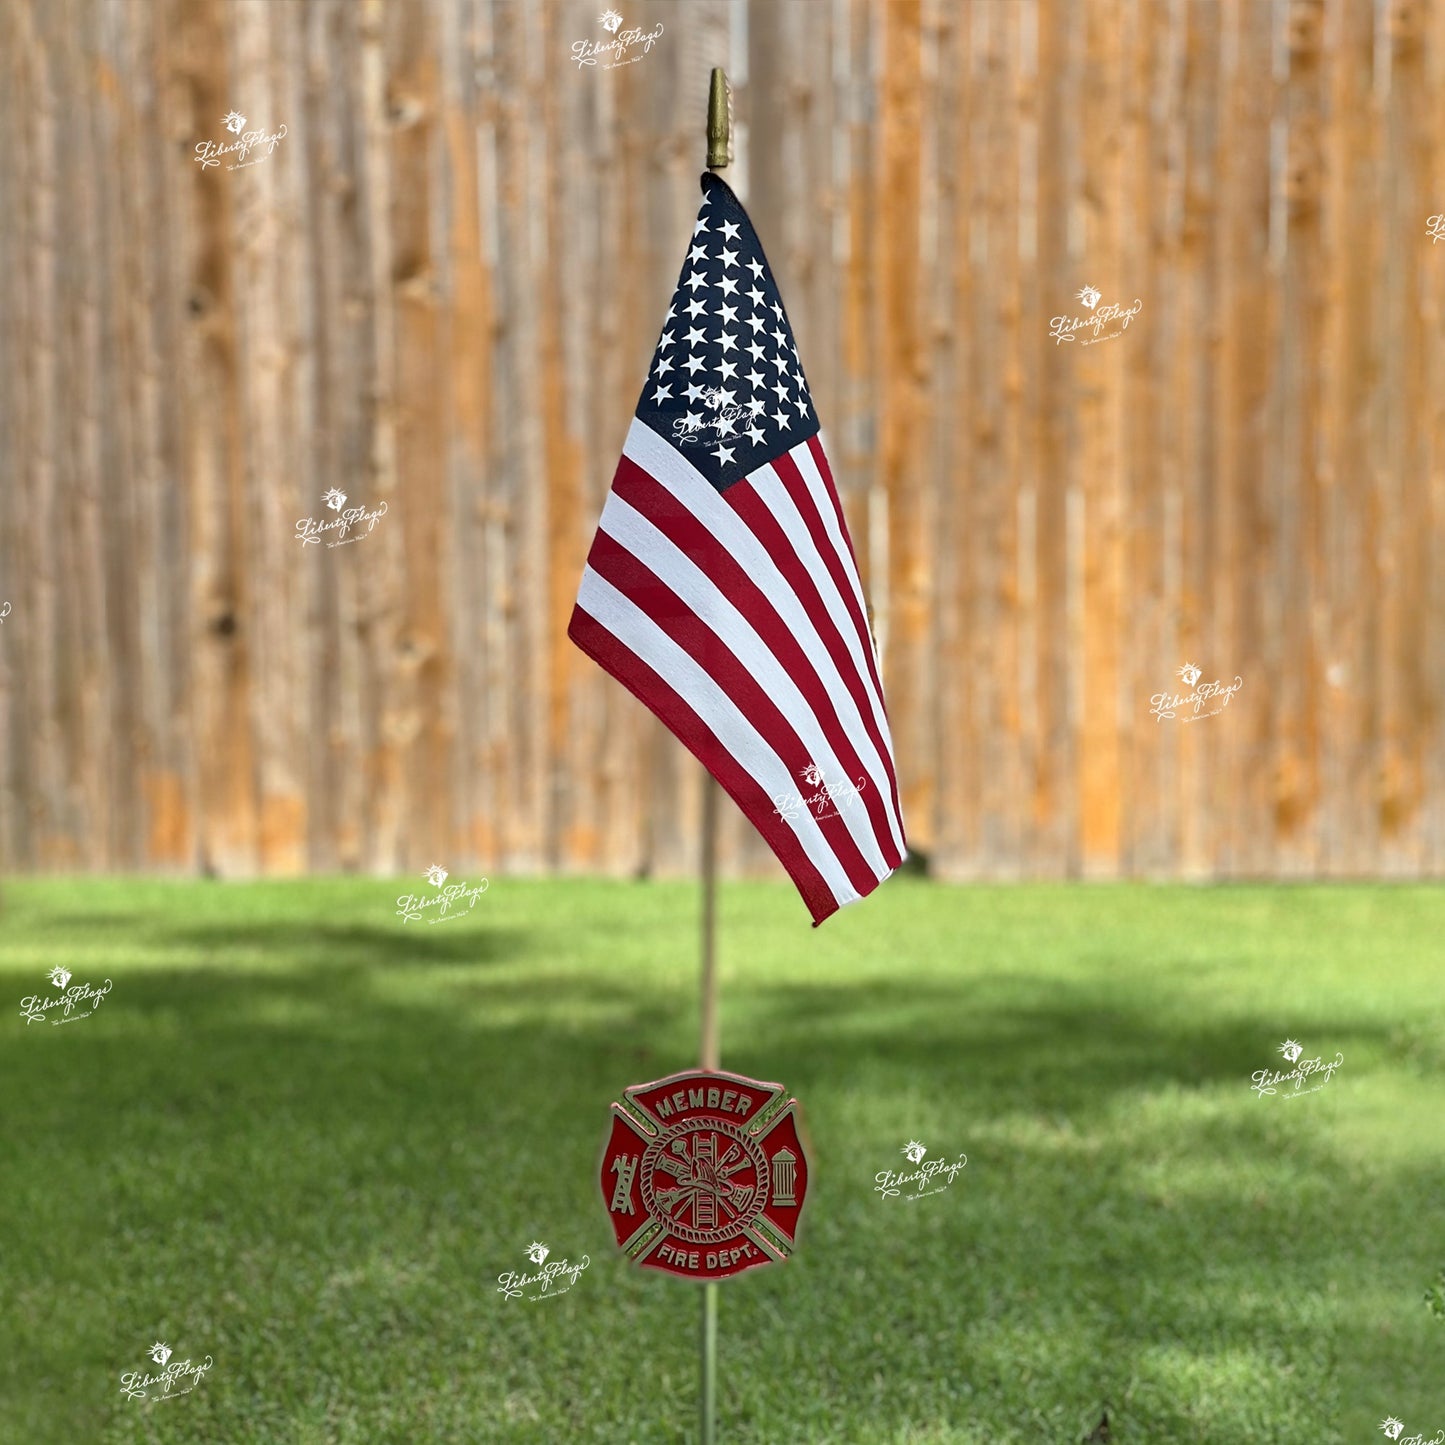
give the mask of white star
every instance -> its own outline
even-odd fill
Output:
[[[724,276],[719,283],[722,295],[732,294],[736,294],[738,283],[735,279]]]
[[[763,267],[754,259],[750,259],[746,264],[748,269],[753,273],[755,279],[760,279],[763,273]]]
[[[658,403],[672,399],[670,386],[659,383],[655,390],[653,400]]]
[[[686,333],[685,340],[689,346],[701,344],[706,340],[705,332],[701,328],[693,327]]]
[[[733,240],[739,235],[740,228],[737,224],[729,222],[724,222],[722,228],[723,236],[725,240]]]
[[[747,375],[746,380],[755,388],[759,388],[763,386],[765,382],[764,376],[754,368]]]
[[[695,375],[698,370],[702,368],[705,364],[700,356],[694,356],[684,363],[684,368],[688,371],[690,375]]]
[[[706,308],[704,303],[694,295],[685,308],[689,315],[695,319],[697,316],[706,314]]]
[[[789,425],[789,421],[786,415],[780,406],[778,410],[774,415],[772,419],[780,428],[786,429]]]
[[[780,322],[783,318],[783,312],[780,305],[776,302],[771,304],[770,308],[775,314]]]
[[[695,271],[691,272],[683,284],[687,286],[695,293],[697,287],[708,284],[705,278],[700,272]]]
[[[719,400],[725,408],[731,408],[735,403],[735,394],[732,390],[719,387],[715,393]]]
[[[764,294],[755,285],[746,294],[755,306],[761,306],[765,299]]]
[[[780,407],[787,399],[787,387],[781,380],[771,388],[779,398]]]
[[[764,322],[761,317],[757,315],[753,315],[748,318],[748,322],[755,334],[763,328]]]
[[[656,375],[659,379],[666,375],[668,370],[673,369],[674,365],[673,361],[665,355],[659,355],[656,366]]]
[[[737,346],[737,338],[729,333],[723,332],[719,338],[722,351],[725,353]]]
[[[737,263],[737,253],[725,248],[720,251],[720,258],[724,267],[736,267]]]
[[[806,418],[808,411],[806,400],[801,398],[796,400],[792,403],[797,411],[800,419]]]
[[[659,343],[659,349],[663,350],[674,343],[675,339],[671,332],[665,332]]]
[[[736,365],[732,360],[724,359],[720,364],[719,371],[721,376],[725,379],[733,379],[736,374]]]
[[[734,429],[734,420],[726,415],[719,417],[716,424],[719,436],[732,436]]]
[[[753,397],[747,404],[751,415],[755,417],[763,413],[765,402],[759,397]]]
[[[781,376],[786,376],[788,364],[787,358],[779,354],[775,354],[769,358],[769,362],[778,368]]]
[[[771,333],[778,343],[780,347],[786,342],[786,335],[780,327]]]
[[[688,256],[688,261],[697,261],[705,259],[707,254],[705,243],[697,242],[691,249]]]
[[[710,453],[722,463],[731,464],[734,460],[734,452],[733,448],[721,446]]]
[[[755,362],[761,362],[765,355],[765,349],[757,341],[755,336],[753,341],[745,348],[753,357]]]
[[[699,215],[694,229],[693,236],[695,237],[700,234],[709,231],[706,222],[705,215]]]
[[[723,324],[734,324],[736,317],[737,308],[733,306],[720,305],[719,312],[723,319]]]
[[[755,444],[760,443],[764,437],[764,433],[753,424],[750,424],[746,429],[746,433],[750,439]]]
[[[692,382],[686,387],[685,392],[688,402],[699,400],[707,388]]]
[[[685,434],[693,427],[701,423],[702,419],[700,414],[692,411],[688,411],[683,418],[684,425],[683,430]]]

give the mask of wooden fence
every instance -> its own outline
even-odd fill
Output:
[[[625,28],[663,33],[628,65],[578,65],[574,44],[609,41],[595,0],[4,0],[0,15],[0,596],[0,867],[256,873],[425,867],[668,873],[695,868],[700,769],[640,707],[565,640],[566,618],[697,206],[709,66],[724,63],[735,86],[741,164],[729,175],[748,201],[788,305],[875,611],[911,843],[942,877],[1433,875],[1445,873],[1445,259],[1426,227],[1445,206],[1445,6],[1416,0],[621,0]],[[355,546],[301,546],[294,531],[332,487],[386,516]],[[1187,661],[1241,688],[1214,717],[1158,721],[1150,707]],[[280,142],[235,171],[196,160],[233,108]],[[770,856],[728,804],[722,856],[734,872],[771,867]],[[1050,322],[1139,301],[1130,325],[1059,342]]]

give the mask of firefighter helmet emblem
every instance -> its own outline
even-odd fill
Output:
[[[625,1090],[622,1103],[613,1103],[614,1124],[602,1160],[601,1183],[619,1247],[639,1263],[698,1280],[723,1278],[756,1265],[785,1260],[793,1251],[807,1180],[807,1167],[797,1129],[796,1104],[781,1086],[718,1072],[694,1071]]]

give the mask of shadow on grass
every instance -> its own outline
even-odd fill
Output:
[[[205,1347],[229,1362],[206,1403],[214,1438],[246,1438],[247,1402],[260,1397],[380,1417],[379,1387],[416,1403],[412,1428],[426,1430],[437,1377],[469,1381],[481,1439],[645,1439],[626,1412],[644,1341],[650,1378],[690,1387],[690,1333],[679,1330],[679,1291],[615,1261],[596,1177],[609,1103],[624,1085],[684,1068],[695,1052],[691,969],[666,988],[579,967],[533,979],[498,972],[540,954],[538,935],[517,931],[246,922],[126,920],[149,949],[200,952],[206,967],[137,970],[91,1022],[16,1043],[0,1060],[20,1151],[45,1160],[2,1205],[23,1296],[94,1282],[85,1257],[44,1239],[111,1241],[97,1309],[102,1340],[176,1308],[172,1254],[186,1240],[186,1309],[207,1323]],[[785,1082],[805,1103],[815,1191],[797,1260],[727,1287],[724,1410],[741,1441],[891,1439],[843,1433],[833,1421],[990,1422],[989,1438],[1068,1442],[1105,1400],[1120,1440],[1300,1442],[1334,1438],[1342,1377],[1400,1369],[1408,1319],[1380,1321],[1374,1283],[1429,1252],[1440,1168],[1410,1158],[1361,1171],[1332,1146],[1321,1116],[1249,1093],[1250,1074],[1275,1062],[1277,1019],[1172,1015],[1136,983],[961,970],[957,987],[916,980],[757,983],[725,997],[724,1067]],[[909,1207],[876,1198],[872,1174],[894,1162],[920,1096],[956,1125],[970,1166],[944,1196]],[[595,1264],[568,1304],[504,1314],[490,1285],[536,1237]],[[19,1378],[38,1378],[84,1325],[25,1306],[12,1343]],[[1317,1009],[1309,1037],[1345,1051],[1364,1050],[1388,1052],[1394,1026]],[[1213,1092],[1223,1105],[1207,1117],[1162,1106],[1161,1095]],[[426,1339],[428,1379],[410,1383],[417,1339]],[[519,1431],[498,1402],[530,1411],[536,1431]]]

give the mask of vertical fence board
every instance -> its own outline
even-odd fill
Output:
[[[926,422],[925,380],[928,360],[921,341],[922,265],[919,224],[922,171],[917,135],[922,115],[921,93],[922,38],[920,0],[898,0],[875,11],[882,64],[877,131],[880,154],[876,199],[875,304],[880,307],[879,462],[888,500],[890,619],[884,683],[894,704],[890,722],[894,748],[909,759],[900,772],[900,796],[912,844],[925,853],[933,847],[936,831],[935,800],[936,768],[928,723],[932,703],[929,643],[934,596],[930,499],[924,485],[927,452],[922,444]]]
[[[1123,575],[1120,530],[1123,510],[1121,436],[1128,331],[1094,340],[1084,334],[1067,348],[1077,371],[1081,508],[1082,652],[1075,660],[1080,673],[1074,693],[1081,703],[1078,717],[1080,864],[1084,876],[1115,876],[1120,852],[1119,697],[1118,679]],[[1091,175],[1079,200],[1084,240],[1079,277],[1099,287],[1107,299],[1133,304],[1121,271],[1122,233],[1127,217],[1123,197],[1123,100],[1126,82],[1123,59],[1130,32],[1119,15],[1088,6],[1084,12],[1083,41],[1084,72],[1080,95],[1082,158]]]
[[[1430,711],[1422,664],[1426,648],[1425,611],[1428,598],[1428,530],[1420,524],[1429,512],[1426,429],[1416,421],[1427,414],[1426,376],[1429,345],[1415,270],[1403,264],[1386,269],[1384,314],[1391,319],[1391,341],[1385,353],[1386,451],[1381,475],[1389,477],[1385,547],[1389,568],[1384,594],[1384,635],[1380,655],[1384,755],[1380,784],[1381,870],[1401,878],[1419,875],[1423,859],[1422,809],[1426,773],[1425,743],[1430,731],[1420,725]],[[1434,210],[1428,193],[1431,150],[1438,144],[1438,98],[1429,88],[1425,62],[1424,6],[1393,0],[1386,8],[1383,42],[1389,47],[1389,92],[1385,131],[1393,182],[1386,200],[1382,233],[1388,252],[1401,256],[1415,252],[1422,219]]]
[[[1428,345],[1425,473],[1429,480],[1427,517],[1423,521],[1428,556],[1434,560],[1427,573],[1423,650],[1417,662],[1423,673],[1424,713],[1415,725],[1422,728],[1425,755],[1423,824],[1425,832],[1421,869],[1427,875],[1438,876],[1445,867],[1445,569],[1437,560],[1445,555],[1445,362],[1438,344]],[[1439,244],[1421,234],[1416,217],[1412,255],[1418,253],[1423,277],[1423,317],[1429,338],[1439,337],[1445,321],[1445,275],[1435,254]],[[1426,34],[1429,91],[1437,96],[1445,84],[1445,6],[1435,5],[1429,10]],[[1427,173],[1431,215],[1445,212],[1445,146],[1432,147]]]
[[[1058,342],[1040,325],[1036,328],[1038,360],[1030,391],[1034,411],[1029,424],[1038,436],[1034,518],[1034,699],[1038,726],[1032,785],[1033,858],[1045,872],[1058,876],[1075,876],[1078,856],[1076,716],[1072,698],[1079,661],[1070,602],[1075,554],[1071,548],[1070,523],[1075,512],[1076,440],[1073,375],[1079,343]],[[1078,201],[1071,172],[1077,96],[1078,11],[1063,0],[1040,0],[1037,11],[1038,101],[1037,191],[1039,216],[1036,258],[1042,305],[1036,321],[1068,313],[1076,290],[1082,285]]]

